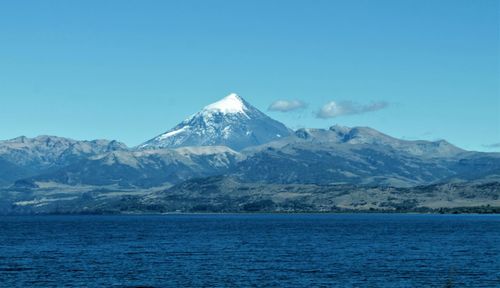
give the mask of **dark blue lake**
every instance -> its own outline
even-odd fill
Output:
[[[149,286],[154,287],[239,287],[243,286],[328,287],[500,287],[500,216],[484,215],[329,214],[300,214],[296,215],[176,215],[154,216],[42,216],[0,217],[0,287],[56,286],[117,287]]]

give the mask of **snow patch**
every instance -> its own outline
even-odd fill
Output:
[[[229,138],[231,135],[231,128],[230,126],[226,126],[222,131],[222,137],[225,139],[229,139]]]
[[[40,207],[46,205],[47,205],[51,202],[66,200],[73,200],[77,198],[79,198],[75,196],[70,196],[70,197],[50,198],[43,197],[40,199],[35,199],[26,201],[22,201],[14,202],[15,205],[20,206],[31,206]]]
[[[186,130],[189,126],[185,126],[181,128],[180,129],[168,132],[163,134],[158,137],[158,140],[162,140],[178,134],[181,133]]]
[[[174,149],[175,151],[184,156],[195,155],[205,155],[222,154],[226,153],[235,155],[239,155],[240,154],[236,152],[228,147],[224,146],[186,146],[188,147],[183,147]]]

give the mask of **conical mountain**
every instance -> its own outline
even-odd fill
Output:
[[[232,93],[222,99],[205,107],[200,111],[164,133],[138,146],[139,149],[147,149],[170,148],[189,146],[226,146],[236,150],[241,150],[247,147],[259,145],[291,135],[292,131],[283,124],[267,116],[235,93]]]

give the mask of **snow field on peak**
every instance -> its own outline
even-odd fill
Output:
[[[224,114],[228,114],[241,113],[246,114],[245,111],[247,108],[240,97],[236,93],[232,93],[224,98],[214,103],[210,104],[203,108],[203,112],[219,112]]]

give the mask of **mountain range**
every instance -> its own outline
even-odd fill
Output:
[[[166,132],[131,149],[121,142],[105,140],[81,141],[52,136],[20,137],[0,142],[0,213],[80,213],[185,212],[208,211],[224,212],[247,211],[312,211],[363,210],[372,209],[388,211],[405,207],[411,210],[467,207],[500,206],[500,153],[490,153],[466,151],[444,141],[411,141],[394,138],[368,127],[345,127],[336,125],[326,129],[299,129],[294,131],[263,113],[235,93],[209,105]]]

